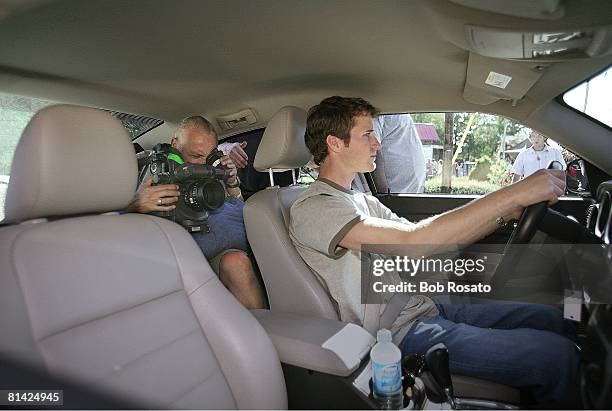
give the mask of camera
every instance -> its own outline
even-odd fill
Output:
[[[144,165],[141,174],[140,182],[153,175],[152,185],[174,184],[179,187],[180,195],[176,203],[176,208],[170,211],[154,212],[152,214],[169,219],[181,225],[191,232],[209,232],[210,228],[207,221],[209,211],[215,210],[223,205],[225,201],[225,188],[224,184],[230,176],[229,170],[219,165],[223,153],[215,149],[207,156],[206,164],[191,164],[184,161],[179,151],[167,143],[161,143],[142,156]]]

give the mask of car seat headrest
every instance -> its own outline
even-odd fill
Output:
[[[29,219],[57,216],[114,211],[124,209],[133,197],[137,182],[137,163],[133,147],[127,132],[118,120],[114,119],[110,113],[97,109],[68,105],[55,105],[41,109],[31,120],[24,130],[14,155],[6,198],[6,222],[17,222]]]
[[[254,160],[254,168],[258,171],[266,171],[271,168],[274,171],[284,171],[301,167],[308,163],[312,156],[305,144],[304,138],[306,125],[306,120],[307,114],[305,110],[294,106],[285,106],[278,111],[271,119],[268,124],[263,135]]]

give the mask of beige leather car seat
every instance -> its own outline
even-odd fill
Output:
[[[334,319],[339,319],[338,314],[332,299],[323,284],[303,261],[292,244],[288,233],[290,208],[296,199],[307,187],[303,186],[292,186],[284,188],[273,187],[260,191],[247,200],[244,209],[244,217],[248,239],[263,277],[269,300],[271,310]],[[282,108],[270,121],[265,131],[254,161],[254,167],[259,171],[283,171],[304,166],[312,158],[304,142],[306,119],[306,111],[296,107],[288,106]],[[519,400],[518,390],[495,383],[464,376],[453,375],[455,392],[465,397],[492,399],[516,404]],[[390,303],[395,306],[386,311],[389,326],[402,307],[402,297],[408,297],[400,295]]]
[[[315,275],[303,261],[292,244],[288,234],[289,214],[290,207],[296,199],[307,187],[295,185],[287,187],[270,187],[251,196],[246,202],[244,209],[244,218],[248,238],[264,281],[269,300],[270,309],[278,311],[332,319],[338,319],[338,314],[327,291]],[[268,123],[254,160],[254,169],[263,172],[280,172],[301,167],[310,161],[311,156],[304,142],[304,134],[306,123],[306,111],[297,107],[287,106],[280,109]]]
[[[144,408],[282,409],[287,407],[286,389],[278,357],[269,337],[253,316],[236,301],[219,281],[190,235],[180,226],[166,219],[140,214],[97,214],[125,208],[132,198],[136,186],[137,170],[133,147],[122,125],[105,111],[66,105],[43,108],[29,123],[16,149],[6,201],[6,221],[11,224],[0,228],[0,331],[0,354],[46,370],[53,375],[73,379],[86,386],[139,404]]]

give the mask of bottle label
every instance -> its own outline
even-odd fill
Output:
[[[373,385],[374,391],[378,394],[388,396],[396,395],[402,389],[400,368],[398,363],[388,364],[379,364],[372,361],[373,377]]]

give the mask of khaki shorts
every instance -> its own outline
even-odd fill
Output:
[[[214,272],[218,275],[219,275],[221,257],[226,254],[232,252],[240,252],[246,254],[243,250],[237,249],[226,249],[214,257],[210,260],[209,259],[209,263]]]

